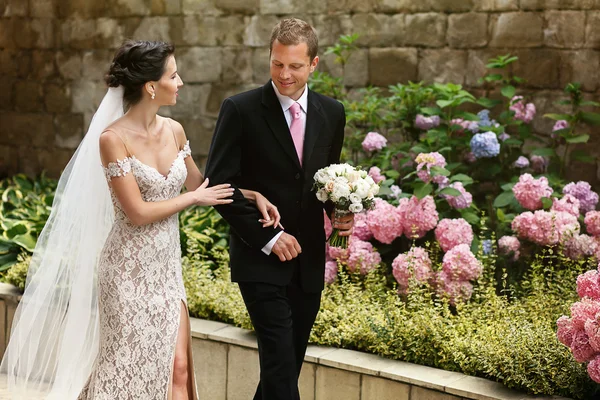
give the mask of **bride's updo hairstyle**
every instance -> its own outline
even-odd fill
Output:
[[[158,41],[139,41],[127,40],[123,44],[116,52],[105,79],[109,87],[114,87],[123,86],[124,90],[124,102],[127,108],[138,103],[142,98],[143,93],[142,91],[144,84],[150,81],[159,81],[165,70],[167,60],[174,52],[174,47],[172,44]]]

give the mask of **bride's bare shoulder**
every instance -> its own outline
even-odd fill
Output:
[[[124,130],[119,119],[105,129],[100,136],[99,140],[100,150],[101,154],[109,157],[107,158],[122,158],[128,156],[128,152],[123,140]]]

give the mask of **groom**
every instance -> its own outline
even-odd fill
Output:
[[[311,329],[320,307],[321,292],[324,286],[325,244],[323,205],[312,190],[314,173],[319,169],[339,161],[344,135],[345,115],[342,103],[307,89],[307,80],[318,64],[318,41],[314,29],[304,21],[292,18],[282,20],[273,28],[270,45],[270,81],[262,87],[227,98],[222,105],[206,166],[206,174],[212,185],[229,182],[235,189],[233,204],[215,207],[231,226],[230,251],[232,281],[237,282],[257,335],[261,373],[254,400],[299,400],[298,380]],[[260,212],[236,189],[244,187],[260,192],[279,209],[282,227],[262,228]],[[349,236],[354,219],[350,216],[333,222],[335,226]]]

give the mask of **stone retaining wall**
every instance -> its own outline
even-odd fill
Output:
[[[559,397],[530,396],[504,387],[499,383],[458,373],[383,358],[375,355],[349,350],[310,345],[308,349],[299,384],[302,400],[531,400],[570,400]],[[193,355],[200,398],[214,400],[248,400],[253,396],[259,378],[258,355],[255,336],[252,332],[223,323],[192,318],[191,322]],[[0,282],[0,360],[4,353],[14,313],[21,295],[11,286]],[[4,382],[0,375],[0,383]],[[0,387],[0,395],[4,389]]]
[[[561,90],[570,81],[580,81],[590,97],[597,97],[600,74],[600,1],[594,0],[169,0],[0,0],[0,73],[3,78],[0,93],[0,176],[20,171],[35,175],[45,168],[55,177],[66,164],[105,91],[102,77],[114,50],[126,38],[169,40],[176,44],[179,70],[185,83],[177,107],[163,111],[182,122],[190,139],[197,163],[204,163],[220,104],[226,96],[264,83],[268,78],[268,43],[270,30],[279,18],[292,15],[306,19],[317,28],[322,48],[331,44],[342,34],[361,33],[360,46],[345,69],[345,83],[353,88],[371,85],[385,86],[399,82],[423,80],[462,83],[474,89],[488,58],[510,52],[521,58],[514,72],[527,79],[526,92],[531,94],[539,110],[534,126],[540,132],[549,132],[552,122],[541,117],[543,113],[557,110],[551,103],[562,96]],[[597,181],[596,166],[586,166],[577,172],[579,178]],[[319,68],[339,75],[342,70],[325,55]],[[599,142],[595,134],[590,148]]]

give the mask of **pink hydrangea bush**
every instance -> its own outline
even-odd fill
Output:
[[[483,269],[482,265],[473,254],[470,250],[470,246],[466,244],[459,244],[448,251],[443,258],[442,271],[444,271],[455,280],[470,281],[478,279],[482,273]]]
[[[591,187],[589,183],[584,181],[580,181],[576,183],[572,182],[566,185],[563,189],[563,194],[569,194],[573,196],[579,200],[580,204],[580,212],[585,213],[595,210],[597,204],[599,200],[598,194],[591,190]]]
[[[584,234],[576,234],[571,237],[566,243],[564,249],[565,255],[571,259],[575,260],[579,260],[585,257],[589,257],[595,255],[598,250],[598,244],[594,237]]]
[[[499,253],[503,255],[508,255],[513,254],[513,260],[515,261],[519,258],[520,254],[520,242],[518,238],[513,236],[504,236],[499,239],[498,243]]]
[[[372,152],[382,150],[387,144],[387,139],[382,135],[376,132],[369,132],[365,137],[362,143],[363,149],[368,152]]]
[[[386,244],[390,244],[398,237],[402,235],[403,231],[403,227],[401,217],[394,206],[382,199],[376,197],[375,202],[375,207],[367,213],[367,223],[369,230],[375,239]]]
[[[447,252],[456,246],[464,244],[468,247],[471,245],[473,238],[473,231],[471,226],[467,221],[462,218],[456,219],[443,219],[440,221],[435,229],[435,236],[443,251]]]
[[[578,199],[571,195],[567,194],[561,199],[553,198],[553,204],[550,210],[557,211],[563,211],[571,214],[575,216],[579,216],[579,207],[580,203]]]
[[[332,284],[336,280],[338,272],[338,265],[336,261],[332,260],[327,260],[325,266],[325,282],[328,284]]]
[[[352,238],[349,242],[347,264],[348,268],[352,273],[357,271],[364,275],[365,275],[375,269],[381,262],[381,256],[373,247],[371,243]]]
[[[438,222],[439,216],[437,211],[435,202],[432,196],[427,196],[420,200],[415,195],[410,198],[401,198],[397,210],[402,226],[404,234],[409,238],[415,237],[420,238],[424,236],[429,231],[435,228]]]
[[[560,212],[539,210],[534,212],[525,212],[515,217],[512,223],[512,230],[516,233],[519,238],[528,240],[534,243],[544,246],[552,246],[560,243],[564,243],[575,235],[579,234],[580,226],[576,217],[566,212],[558,211]]]
[[[518,202],[525,208],[531,210],[536,210],[543,207],[542,198],[548,197],[553,193],[553,189],[549,185],[546,177],[541,177],[538,179],[533,178],[531,174],[527,173],[519,176],[519,182],[513,186],[512,190]]]
[[[557,337],[559,341],[570,349],[576,361],[583,363],[589,362],[587,368],[589,376],[596,382],[600,383],[600,275],[598,270],[592,270],[580,275],[577,279],[577,292],[581,300],[573,304],[570,309],[572,317],[562,316],[557,320]]]
[[[374,236],[370,229],[368,221],[370,220],[368,215],[371,210],[366,212],[355,214],[354,219],[354,224],[353,228],[352,235],[361,240],[366,241],[370,240]]]
[[[426,250],[420,247],[413,247],[406,253],[399,254],[392,262],[393,274],[399,286],[399,292],[403,294],[407,294],[410,284],[410,280],[413,279],[420,284],[426,283],[433,277],[432,263]]]
[[[584,223],[585,223],[587,232],[591,235],[596,236],[600,236],[600,212],[596,211],[590,211],[585,214]]]
[[[473,285],[468,281],[454,279],[444,271],[440,271],[436,276],[435,283],[435,288],[437,295],[448,300],[451,305],[455,305],[459,303],[463,303],[467,301],[471,298],[473,290]]]
[[[431,182],[432,180],[437,183],[440,183],[445,177],[441,175],[433,176],[431,174],[431,167],[435,166],[442,167],[442,168],[446,166],[446,160],[440,153],[436,152],[429,153],[421,153],[416,157],[415,161],[417,164],[417,176],[423,181],[427,183]]]
[[[511,101],[511,106],[508,108],[515,113],[514,118],[522,121],[526,123],[530,123],[536,115],[536,108],[533,103],[529,103],[525,104],[522,96],[514,96]]]
[[[450,206],[456,209],[462,209],[470,207],[472,203],[472,197],[471,193],[467,192],[466,190],[461,182],[455,182],[447,186],[452,188],[457,189],[461,194],[457,196],[447,195],[442,195],[446,200]]]
[[[379,167],[374,166],[369,169],[368,174],[372,178],[375,183],[377,183],[381,182],[385,180],[385,176],[382,175]]]

